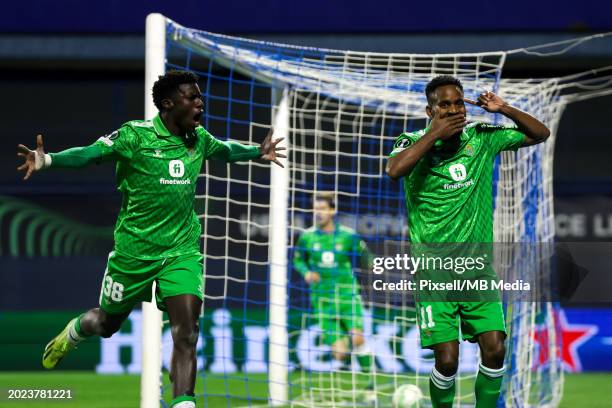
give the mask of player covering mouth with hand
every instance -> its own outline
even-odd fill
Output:
[[[495,157],[501,152],[534,145],[543,142],[550,134],[549,128],[532,116],[510,105],[497,95],[489,91],[481,93],[476,101],[466,98],[460,80],[447,75],[434,78],[428,83],[425,91],[427,99],[426,113],[432,122],[425,129],[411,133],[403,133],[397,138],[387,163],[386,172],[393,179],[403,178],[411,242],[413,246],[437,243],[490,244],[493,240],[493,208],[492,181]],[[465,301],[428,301],[428,297],[418,297],[416,307],[422,347],[433,349],[435,364],[430,377],[430,392],[433,408],[451,408],[453,404],[458,363],[460,335],[464,340],[479,343],[481,359],[475,385],[476,408],[496,407],[505,370],[504,364],[506,331],[502,304],[499,300],[483,302]],[[482,123],[467,123],[466,103],[478,106],[490,113],[500,113],[516,123],[514,127],[494,126]],[[495,278],[495,272],[491,269],[489,273]]]

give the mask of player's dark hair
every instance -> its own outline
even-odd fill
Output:
[[[314,201],[323,201],[327,202],[330,207],[330,208],[334,209],[336,208],[335,204],[335,200],[334,198],[335,196],[333,192],[319,192],[314,196]]]
[[[162,111],[162,105],[161,103],[163,99],[171,98],[174,93],[178,91],[179,85],[184,84],[197,84],[199,77],[195,74],[189,71],[171,70],[164,75],[159,76],[157,81],[154,83],[152,91],[153,99],[155,105],[159,111]]]
[[[425,92],[428,102],[430,102],[434,96],[435,90],[439,87],[449,85],[456,85],[463,93],[463,87],[459,79],[449,75],[441,75],[432,79],[427,85],[425,89]]]

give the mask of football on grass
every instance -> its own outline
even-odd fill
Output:
[[[415,385],[411,384],[404,384],[396,389],[393,395],[393,408],[412,408],[417,406],[418,401],[423,398],[423,394],[420,389],[420,388]]]

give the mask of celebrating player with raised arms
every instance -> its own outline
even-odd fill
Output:
[[[157,307],[168,312],[174,344],[170,374],[173,385],[173,408],[195,408],[196,343],[199,335],[198,321],[203,297],[203,260],[200,247],[201,225],[194,211],[196,184],[204,160],[214,158],[229,162],[260,159],[281,165],[277,158],[285,156],[277,152],[280,139],[272,141],[271,132],[259,147],[217,140],[200,125],[204,104],[195,73],[184,71],[170,71],[158,79],[153,86],[153,100],[160,113],[152,120],[127,122],[117,130],[86,147],[78,147],[51,154],[44,153],[42,136],[38,135],[36,151],[19,144],[18,155],[26,160],[18,169],[26,172],[24,179],[28,179],[34,172],[49,168],[78,168],[105,161],[115,161],[117,184],[124,198],[114,232],[114,249],[109,255],[100,295],[99,306],[71,320],[62,332],[45,347],[42,363],[45,368],[54,368],[65,355],[80,342],[91,336],[109,337],[118,330],[131,311],[139,302],[151,300],[152,284],[156,282]]]
[[[494,160],[501,151],[511,150],[543,142],[550,134],[549,129],[534,117],[508,104],[493,92],[483,92],[475,102],[464,97],[462,83],[452,76],[439,76],[429,82],[425,90],[427,101],[426,113],[432,121],[427,128],[413,133],[404,133],[397,138],[386,167],[387,174],[394,179],[403,178],[409,222],[410,237],[413,244],[441,243],[491,243],[493,239],[493,207],[492,184]],[[475,386],[476,408],[496,407],[505,368],[504,364],[506,331],[502,306],[500,301],[480,302],[429,302],[417,300],[417,314],[422,347],[433,349],[436,362],[430,377],[430,393],[433,407],[452,408],[455,391],[455,378],[458,368],[459,332],[463,339],[480,344],[481,360]],[[465,102],[479,106],[488,112],[499,113],[515,122],[515,127],[493,126],[480,123],[467,123]]]
[[[363,307],[360,292],[360,286],[353,272],[353,267],[359,259],[359,265],[368,271],[372,263],[371,256],[364,241],[351,229],[341,225],[335,221],[336,207],[333,192],[318,193],[314,199],[315,226],[306,230],[299,238],[295,247],[293,265],[310,287],[310,299],[314,314],[322,331],[323,342],[331,347],[333,359],[345,364],[350,363],[350,351],[356,356],[362,370],[369,377],[373,362],[370,351],[363,334]],[[374,398],[374,393],[370,392],[367,397]]]

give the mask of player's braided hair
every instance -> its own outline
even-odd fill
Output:
[[[456,85],[463,93],[463,87],[459,79],[449,75],[441,75],[432,79],[427,85],[425,89],[425,93],[429,102],[433,98],[435,90],[439,87],[449,85]]]
[[[161,101],[164,99],[171,98],[173,94],[178,91],[179,84],[196,84],[200,78],[195,74],[189,71],[171,70],[164,75],[159,76],[157,81],[154,83],[152,93],[154,103],[158,110],[162,111],[162,106]]]
[[[336,205],[335,204],[335,197],[334,192],[319,192],[314,196],[314,201],[323,201],[327,202],[330,208],[335,209]]]

